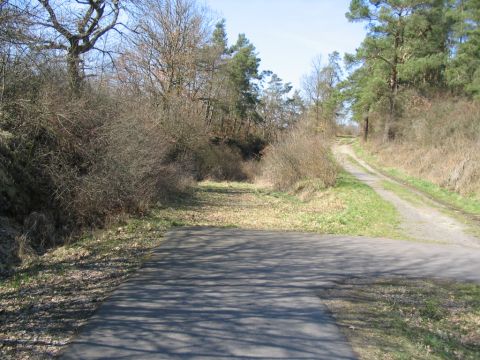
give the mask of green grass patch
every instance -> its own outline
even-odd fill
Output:
[[[410,176],[403,173],[396,169],[387,169],[387,173],[406,182],[410,185],[428,194],[434,198],[475,215],[480,215],[480,201],[473,197],[466,197],[454,192],[441,187],[428,181]]]
[[[399,278],[373,280],[365,279],[350,279],[336,287],[320,294],[334,314],[338,322],[342,327],[361,359],[480,359],[480,286],[475,284],[462,284],[443,281],[423,280],[412,280]]]
[[[472,196],[471,197],[463,196],[453,191],[444,188],[429,181],[408,175],[401,170],[397,168],[383,166],[377,158],[371,154],[361,145],[359,141],[352,142],[352,147],[356,154],[371,165],[394,178],[406,183],[415,188],[427,194],[433,198],[439,201],[474,215],[480,215],[480,200]]]

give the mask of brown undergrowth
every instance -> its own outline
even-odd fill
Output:
[[[413,97],[410,107],[406,109],[402,117],[398,122],[396,140],[385,144],[374,140],[368,143],[367,147],[384,165],[399,168],[410,175],[428,180],[442,187],[457,192],[462,195],[474,196],[480,199],[480,102],[461,99],[444,99],[440,97],[433,100],[417,97]]]

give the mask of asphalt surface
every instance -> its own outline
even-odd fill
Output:
[[[208,228],[177,229],[169,233],[165,242],[139,272],[114,292],[63,355],[62,359],[356,359],[349,344],[322,303],[321,290],[347,278],[365,276],[373,277],[399,275],[413,277],[431,277],[480,282],[480,250],[451,245],[437,245],[394,240],[355,237]]]

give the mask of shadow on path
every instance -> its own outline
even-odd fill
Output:
[[[480,251],[453,246],[442,246],[390,240],[209,228],[178,229],[170,233],[165,243],[137,275],[120,287],[102,307],[62,357],[68,359],[349,359],[355,358],[350,346],[324,307],[318,295],[320,290],[348,277],[359,276],[404,275],[412,277],[438,277],[480,282]]]

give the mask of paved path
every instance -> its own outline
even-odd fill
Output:
[[[480,250],[455,246],[437,245],[379,239],[326,236],[307,234],[267,232],[227,229],[200,228],[174,230],[147,264],[129,281],[121,286],[102,307],[66,352],[62,359],[355,359],[352,349],[322,304],[318,290],[332,285],[346,277],[359,276],[406,275],[416,277],[439,277],[480,282]]]
[[[443,205],[434,202],[423,195],[408,188],[404,187],[407,192],[414,192],[415,196],[422,201],[413,203],[400,197],[392,191],[384,189],[382,181],[387,180],[403,187],[403,185],[379,173],[361,159],[357,157],[352,149],[350,145],[336,145],[333,149],[338,161],[342,163],[342,166],[356,177],[370,186],[383,198],[394,205],[400,214],[402,222],[401,227],[404,233],[414,239],[447,243],[480,248],[480,239],[470,234],[466,226],[459,221],[447,215],[441,211]],[[348,158],[349,156],[357,161],[363,168],[351,163]]]

